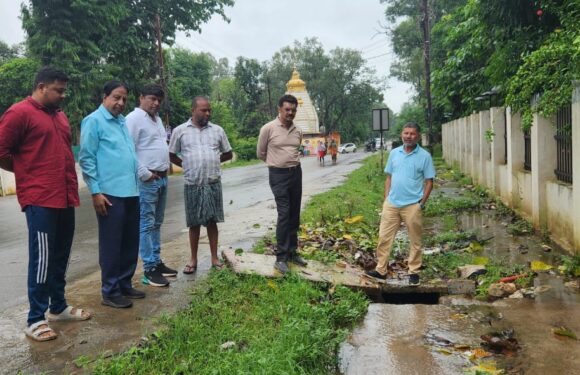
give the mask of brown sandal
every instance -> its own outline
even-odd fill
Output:
[[[187,264],[186,265],[183,270],[183,274],[189,274],[187,275],[195,273],[197,269],[197,265],[193,265]]]

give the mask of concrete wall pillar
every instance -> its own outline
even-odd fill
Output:
[[[573,171],[573,206],[576,213],[580,212],[580,81],[573,81],[572,108],[572,154],[573,159],[572,163]],[[574,215],[573,220],[574,235],[573,248],[573,252],[580,255],[580,218],[578,215]]]
[[[535,227],[541,229],[547,227],[546,181],[554,179],[554,170],[556,167],[556,143],[554,139],[555,129],[554,125],[555,121],[541,117],[535,113],[531,130],[531,147],[532,191],[532,220]]]
[[[483,186],[490,187],[489,182],[487,176],[487,163],[491,160],[490,155],[491,148],[490,147],[490,143],[486,137],[486,133],[490,128],[490,110],[485,110],[480,112],[479,113],[479,146],[480,150],[479,167],[479,184]]]
[[[473,177],[474,183],[479,183],[481,180],[480,170],[481,156],[480,139],[481,135],[479,117],[478,113],[473,113],[470,117],[470,147],[471,151],[470,158],[470,172]]]
[[[524,160],[524,134],[521,127],[521,115],[518,113],[512,113],[511,109],[509,106],[506,111],[508,147],[507,158],[507,163],[508,171],[507,175],[508,179],[507,186],[511,196],[509,200],[512,207],[518,207],[520,198],[517,174],[525,169],[523,168]]]
[[[461,120],[462,136],[463,142],[462,140],[461,157],[461,171],[469,175],[470,171],[470,156],[471,150],[469,149],[470,137],[470,126],[469,117],[463,117]]]
[[[490,127],[493,134],[493,141],[491,145],[491,165],[493,169],[493,172],[489,174],[491,178],[489,182],[489,186],[497,195],[501,194],[500,182],[499,184],[500,176],[498,166],[506,164],[505,154],[506,118],[505,114],[506,109],[502,107],[492,107],[490,110]]]

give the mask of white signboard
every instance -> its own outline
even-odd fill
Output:
[[[389,130],[389,109],[387,108],[383,108],[381,109],[373,109],[373,131],[384,131]]]

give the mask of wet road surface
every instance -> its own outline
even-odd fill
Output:
[[[134,280],[135,287],[147,292],[147,298],[135,302],[134,308],[123,310],[112,309],[100,305],[100,274],[97,261],[97,228],[95,215],[87,192],[85,188],[81,192],[81,206],[77,211],[75,238],[68,275],[67,298],[72,305],[83,307],[93,312],[93,318],[86,322],[54,323],[53,327],[59,335],[59,339],[46,343],[36,343],[26,339],[22,331],[25,325],[27,309],[26,293],[27,233],[24,215],[20,211],[15,197],[0,198],[0,284],[0,373],[51,371],[56,373],[79,371],[72,361],[81,356],[93,357],[103,353],[113,353],[136,343],[146,333],[156,328],[155,316],[176,310],[188,304],[187,291],[198,277],[202,277],[209,270],[209,250],[204,229],[200,241],[198,273],[191,276],[180,274],[169,288],[150,288],[140,284],[140,264]],[[220,248],[251,248],[252,244],[273,228],[276,216],[275,203],[268,184],[267,169],[263,164],[225,170],[222,179],[225,215],[225,223],[219,224]],[[163,244],[162,253],[165,263],[180,270],[188,259],[189,250],[184,217],[181,176],[170,177],[170,187],[162,235]],[[344,181],[345,176],[360,166],[359,161],[370,154],[356,153],[339,156],[339,164],[320,167],[315,158],[303,158],[303,205],[309,196],[328,190]]]

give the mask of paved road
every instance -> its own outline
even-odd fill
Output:
[[[8,308],[26,303],[27,251],[27,231],[25,217],[21,212],[15,196],[0,198],[0,313]],[[225,170],[222,178],[226,221],[229,213],[273,198],[267,182],[267,170],[263,164]],[[68,279],[73,281],[83,276],[98,269],[97,226],[95,214],[91,204],[90,197],[86,189],[80,189],[81,205],[76,211],[76,228]],[[180,176],[174,176],[170,178],[165,224],[162,228],[162,236],[163,242],[169,241],[187,230],[185,226],[182,190],[182,181]],[[368,154],[360,153],[339,155],[339,163],[335,166],[328,165],[323,168],[318,165],[316,158],[303,158],[304,184],[315,184],[325,180],[332,174],[341,174],[342,167],[359,161]]]

